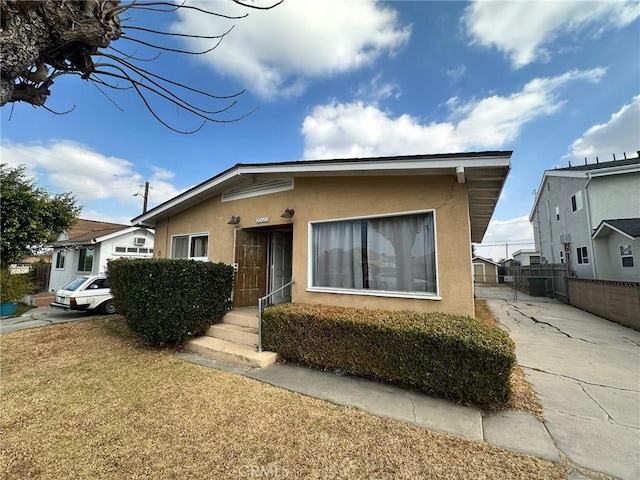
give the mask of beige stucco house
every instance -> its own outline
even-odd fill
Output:
[[[257,306],[259,298],[287,286],[273,295],[273,302],[295,301],[308,303],[390,309],[411,309],[473,315],[474,311],[470,243],[481,242],[510,168],[511,151],[305,161],[257,164],[239,164],[133,219],[132,225],[155,228],[155,258],[185,258],[234,264],[237,269],[233,297],[233,308]]]

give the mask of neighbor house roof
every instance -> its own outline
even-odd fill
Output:
[[[596,238],[606,236],[613,231],[615,231],[631,239],[635,239],[640,238],[640,218],[629,218],[627,219],[621,219],[603,220],[593,233],[593,238]]]
[[[500,266],[500,263],[498,263],[490,259],[485,258],[480,256],[475,256],[472,258],[472,262],[477,260],[492,264],[496,266]]]
[[[128,225],[105,222],[83,219],[79,219],[76,223],[59,236],[57,240],[48,245],[52,247],[70,245],[91,243],[95,240],[122,231],[131,229],[132,227]]]
[[[481,242],[490,220],[510,169],[511,151],[480,152],[343,159],[281,162],[256,164],[238,164],[133,219],[132,224],[154,227],[158,221],[173,215],[214,196],[234,188],[271,178],[318,177],[336,176],[379,175],[452,175],[457,177],[459,183],[466,183],[467,187],[472,242]]]
[[[585,179],[638,172],[640,172],[640,152],[638,157],[605,162],[589,163],[561,168],[556,168],[545,171],[541,179],[540,185],[536,191],[536,196],[529,217],[531,222],[535,211],[542,192],[544,191],[545,183],[549,177],[585,178]]]

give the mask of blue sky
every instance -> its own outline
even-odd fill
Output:
[[[152,118],[135,92],[101,88],[76,76],[58,76],[47,105],[64,116],[18,103],[2,108],[2,161],[11,165],[25,164],[38,183],[53,192],[72,191],[83,207],[82,218],[127,223],[142,210],[141,185],[150,181],[150,208],[237,163],[267,162],[309,159],[513,149],[512,169],[479,254],[496,260],[519,249],[533,247],[533,232],[527,218],[544,169],[589,161],[635,156],[640,144],[640,4],[636,1],[579,2],[575,1],[446,2],[349,0],[287,0],[268,12],[243,9],[224,1],[188,2],[214,12],[250,13],[245,19],[231,21],[193,11],[158,13],[132,9],[122,15],[128,37],[152,40],[170,47],[203,50],[213,45],[211,40],[189,40],[145,35],[140,30],[127,30],[128,25],[201,35],[220,34],[235,25],[216,50],[197,56],[165,52],[153,62],[142,62],[139,66],[197,88],[222,96],[245,90],[233,108],[215,117],[225,122],[253,111],[248,117],[233,123],[207,123],[196,133],[187,136],[172,132]],[[161,118],[177,129],[188,130],[201,125],[193,115],[156,100],[153,104]],[[123,38],[111,46],[137,57],[152,56],[145,46]],[[182,97],[205,109],[226,108],[229,100],[210,100],[187,93]]]

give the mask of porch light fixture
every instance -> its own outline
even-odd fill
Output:
[[[292,209],[286,208],[284,212],[281,216],[282,218],[286,218],[289,219],[293,217],[295,212],[294,213],[294,209]]]
[[[230,220],[227,223],[230,225],[236,225],[240,223],[241,219],[241,217],[239,216],[231,216]]]

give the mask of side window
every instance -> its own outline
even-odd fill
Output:
[[[172,242],[171,259],[193,259],[206,261],[208,258],[208,234],[194,234],[190,235],[178,235],[172,237]]]
[[[623,268],[630,267],[634,267],[634,261],[633,257],[632,246],[628,245],[629,246],[620,246],[620,250],[622,265]]]
[[[108,280],[106,279],[96,279],[90,284],[88,288],[91,289],[96,289],[109,288]]]
[[[78,267],[78,272],[91,272],[93,267],[93,248],[83,248],[79,250]]]
[[[571,198],[572,209],[572,213],[582,209],[583,208],[582,193],[581,191],[577,191]]]
[[[589,263],[588,258],[588,254],[586,245],[582,247],[578,247],[577,250],[577,254],[578,264],[587,264]]]
[[[59,269],[63,270],[65,268],[66,252],[65,250],[61,250],[56,253],[56,256],[55,269]]]

